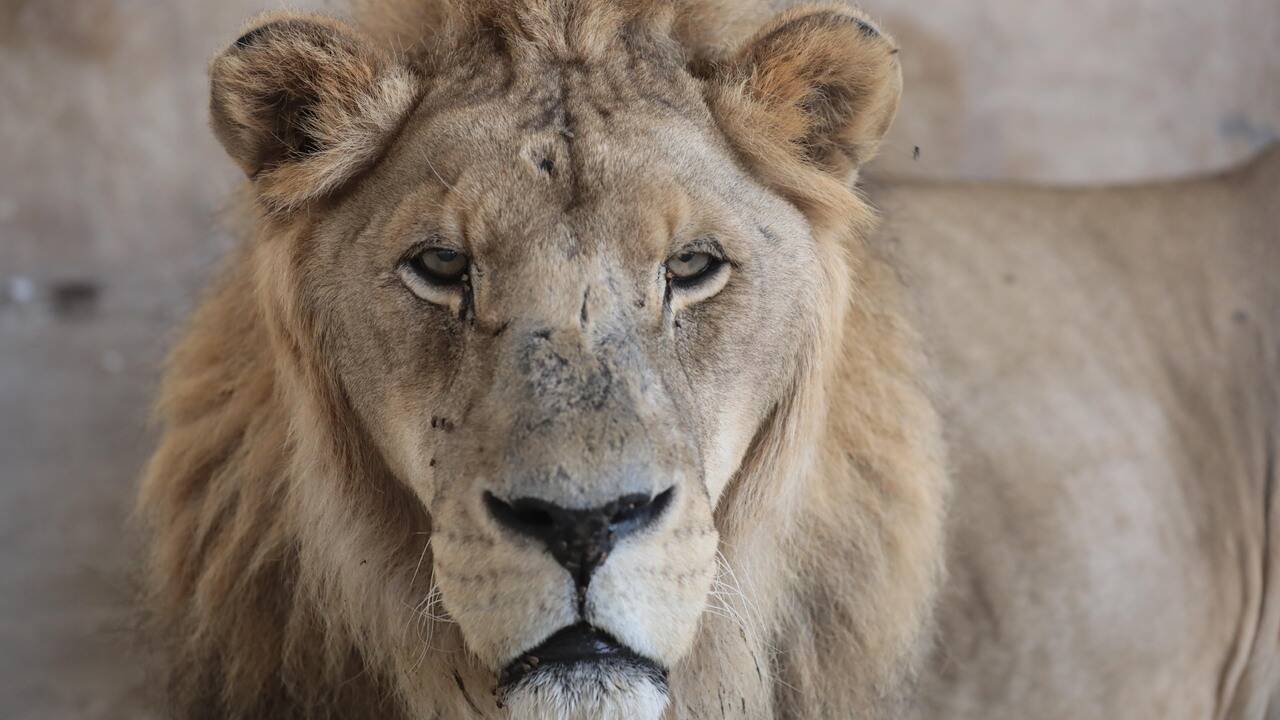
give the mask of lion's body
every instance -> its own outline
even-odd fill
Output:
[[[870,207],[844,184],[873,152],[895,111],[900,80],[893,41],[845,5],[799,10],[767,23],[737,55],[685,72],[708,39],[703,17],[654,0],[487,0],[442,25],[430,0],[399,0],[448,32],[421,57],[400,58],[339,21],[286,15],[248,32],[214,63],[213,128],[253,181],[244,208],[245,240],[176,349],[160,400],[164,434],[140,495],[154,537],[150,604],[170,657],[174,714],[184,718],[658,717],[829,718],[900,716],[914,694],[926,715],[1122,716],[1133,701],[1155,702],[1164,681],[1217,670],[1215,694],[1235,703],[1238,688],[1265,687],[1269,646],[1240,631],[1264,587],[1262,543],[1265,473],[1274,474],[1277,285],[1260,270],[1276,263],[1275,229],[1244,210],[1275,192],[1275,157],[1252,176],[1186,188],[1089,194],[911,187],[882,191],[889,220],[878,240],[868,238]],[[509,532],[493,506],[524,493],[584,512],[625,491],[654,496],[678,490],[664,525],[615,548],[590,582],[573,580],[541,546]],[[546,638],[577,623],[601,627],[649,660],[648,668],[508,687],[503,677]],[[957,476],[950,576],[933,665],[924,665],[944,552],[945,453],[916,334],[899,312],[904,296],[916,306],[935,358]],[[734,277],[695,299],[668,270],[684,226],[730,248]],[[459,225],[477,265],[459,284],[400,282],[414,242],[446,242]],[[1167,244],[1141,221],[1163,208],[1221,226],[1222,244]],[[1101,692],[1092,673],[1174,657],[1186,662]],[[1025,244],[1011,234],[1020,222],[1047,228]]]
[[[939,606],[940,636],[921,691],[920,718],[1264,718],[1276,682],[1280,600],[1275,587],[1278,457],[1280,438],[1280,146],[1229,175],[1179,183],[1091,190],[1027,189],[995,185],[900,184],[872,190],[886,217],[879,235],[903,275],[936,369],[955,485],[948,548],[949,581]]]

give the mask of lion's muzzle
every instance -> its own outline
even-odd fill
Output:
[[[515,533],[533,538],[543,543],[549,553],[573,578],[579,597],[583,602],[592,575],[597,567],[604,562],[617,542],[627,536],[645,529],[658,519],[670,502],[675,488],[670,488],[655,496],[631,494],[595,508],[581,510],[568,508],[536,498],[526,497],[508,503],[487,492],[485,496],[486,508],[497,523]]]
[[[609,332],[518,321],[483,349],[491,364],[462,406],[469,409],[455,431],[442,432],[434,451],[439,491],[432,497],[434,575],[445,611],[459,626],[469,651],[497,675],[510,708],[541,709],[515,717],[658,717],[665,702],[665,670],[676,667],[692,646],[714,574],[717,539],[709,497],[702,481],[701,436],[678,391],[683,377],[636,333]]]

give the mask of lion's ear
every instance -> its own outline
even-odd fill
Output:
[[[420,80],[413,71],[376,52],[364,38],[346,24],[329,18],[284,13],[262,19],[211,63],[211,113],[213,130],[229,154],[253,180],[263,202],[274,210],[290,210],[337,189],[374,162],[406,117],[419,94]]]
[[[725,70],[725,79],[734,91],[736,104],[752,107],[735,109],[739,121],[751,125],[748,131],[764,135],[764,139],[780,145],[801,160],[846,181],[872,157],[896,114],[903,82],[895,43],[850,5],[804,6],[784,13],[768,23],[735,54]]]

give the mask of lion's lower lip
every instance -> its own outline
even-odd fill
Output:
[[[639,655],[623,645],[606,633],[586,623],[579,623],[559,630],[542,643],[510,663],[501,673],[500,686],[506,688],[513,687],[532,675],[561,667],[590,663],[629,666],[665,684],[666,671],[652,660]]]

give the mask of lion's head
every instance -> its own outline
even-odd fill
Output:
[[[935,573],[940,486],[932,416],[914,383],[907,335],[889,310],[850,299],[883,296],[886,282],[859,242],[870,212],[847,185],[886,131],[897,105],[901,80],[893,41],[847,6],[810,7],[777,16],[728,53],[706,40],[707,6],[656,1],[530,0],[440,6],[421,0],[419,25],[396,23],[397,44],[368,24],[289,14],[261,20],[211,65],[215,133],[252,180],[255,231],[220,293],[207,302],[170,375],[168,429],[142,497],[161,534],[156,567],[186,662],[185,692],[234,714],[261,707],[263,692],[280,694],[271,707],[341,707],[341,688],[324,689],[352,671],[414,717],[462,712],[523,717],[658,718],[665,708],[695,716],[708,706],[758,717],[781,708],[874,706],[902,677],[922,628]],[[228,637],[274,617],[285,627],[246,643]],[[195,561],[172,546],[199,547]],[[216,584],[212,573],[245,574]]]

